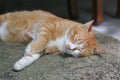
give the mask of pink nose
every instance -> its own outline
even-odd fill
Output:
[[[68,43],[66,46],[67,49],[70,49],[70,45]]]
[[[72,50],[76,50],[76,48],[71,49],[70,45],[68,43],[66,46],[67,49]]]

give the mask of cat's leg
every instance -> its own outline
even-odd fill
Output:
[[[18,71],[23,69],[34,62],[35,61],[40,57],[40,54],[38,53],[34,53],[36,54],[26,55],[24,56],[20,59],[14,64],[14,70]]]
[[[29,43],[25,50],[24,56],[20,59],[14,64],[14,70],[18,70],[16,71],[24,69],[26,67],[31,64],[39,58],[42,54],[42,52],[45,47],[47,43],[47,40],[46,42],[44,38],[39,38],[41,39],[34,40]]]

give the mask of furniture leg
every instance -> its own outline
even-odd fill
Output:
[[[102,23],[103,19],[103,15],[102,4],[102,0],[92,0],[92,4],[93,12],[93,20],[95,21],[94,24],[98,24]]]
[[[117,7],[116,16],[120,18],[120,9],[119,11],[120,7],[120,0],[117,0]]]
[[[71,18],[74,19],[78,18],[78,14],[77,5],[77,0],[67,0],[67,2],[68,12]]]

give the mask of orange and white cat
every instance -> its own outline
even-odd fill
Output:
[[[85,24],[81,24],[70,20],[64,19],[63,19],[52,14],[44,11],[38,10],[34,11],[28,11],[12,12],[0,15],[0,38],[1,40],[11,44],[27,44],[24,54],[25,55],[14,64],[14,69],[17,70],[21,70],[32,63],[38,59],[41,55],[51,53],[51,54],[62,53],[66,53],[74,56],[75,57],[79,57],[88,56],[95,53],[95,52],[99,51],[99,48],[97,43],[95,39],[91,29],[92,29],[93,21],[91,21]]]

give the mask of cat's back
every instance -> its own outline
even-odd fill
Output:
[[[0,23],[8,22],[6,23],[8,23],[7,28],[10,32],[12,28],[13,29],[17,29],[21,30],[21,29],[25,30],[30,29],[28,30],[33,29],[33,26],[34,28],[36,24],[40,24],[39,25],[40,28],[41,24],[47,23],[48,21],[52,21],[54,18],[54,20],[58,18],[58,17],[48,12],[40,10],[36,10],[34,11],[25,11],[11,12],[1,15],[0,16]]]
[[[19,38],[23,38],[24,40],[28,37],[27,41],[29,38],[29,36],[25,33],[30,32],[31,32],[36,25],[36,23],[40,23],[40,24],[44,22],[45,20],[46,19],[50,17],[56,17],[50,13],[44,11],[38,10],[34,11],[27,11],[11,12],[0,15],[0,18],[1,30],[5,29],[4,30],[4,32],[9,32],[9,34],[7,36],[7,42],[12,42],[10,41],[14,42],[17,40],[15,39],[19,39],[19,40],[16,41],[19,41],[21,39]],[[2,25],[5,23],[7,25]],[[4,28],[2,28],[3,26]],[[3,35],[4,37],[4,34]]]
[[[20,11],[16,12],[18,11],[14,12],[10,12],[0,15],[0,21],[9,20],[21,20],[26,19],[27,21],[27,19],[31,20],[35,20],[40,18],[42,21],[42,17],[44,20],[44,18],[51,17],[56,17],[56,16],[48,12],[40,10],[36,10],[34,11]]]

